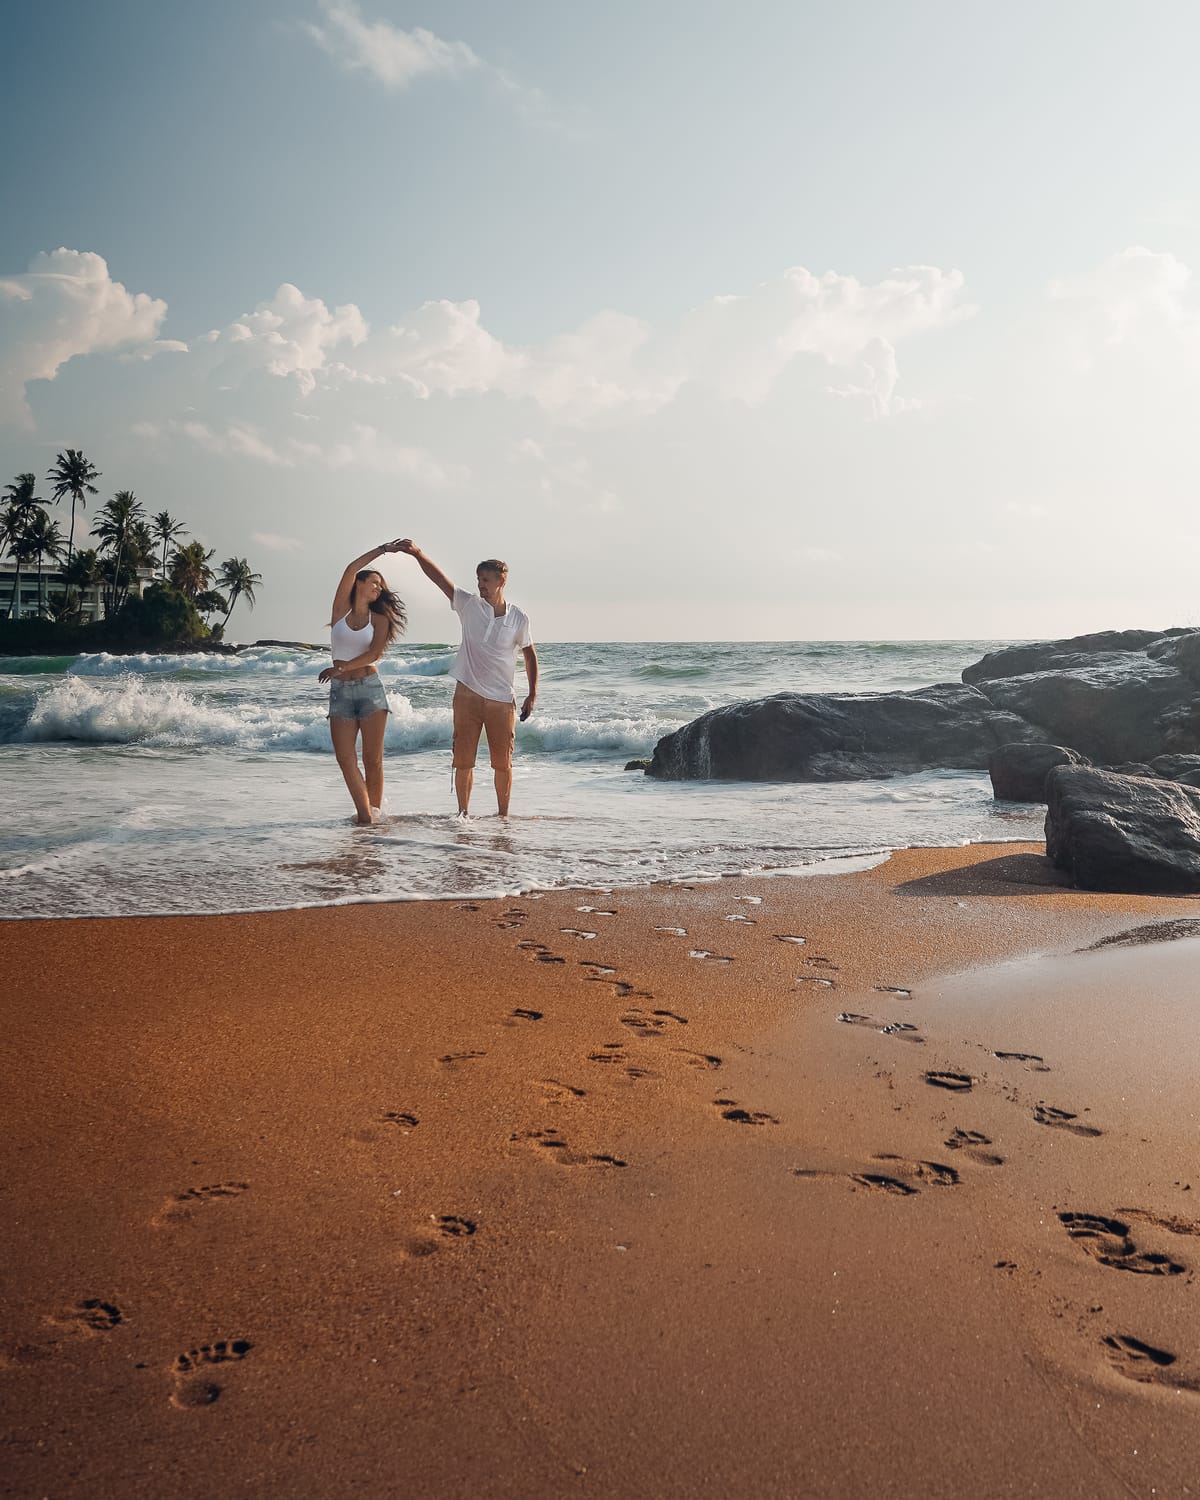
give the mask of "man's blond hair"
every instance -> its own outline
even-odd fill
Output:
[[[508,569],[507,564],[502,560],[491,558],[480,562],[477,566],[476,573],[489,572],[503,577],[507,577]]]

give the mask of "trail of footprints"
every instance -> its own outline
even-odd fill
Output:
[[[1181,1236],[1200,1236],[1200,1222],[1126,1207],[1113,1216],[1068,1210],[1057,1215],[1070,1242],[1103,1268],[1174,1279],[1188,1269],[1169,1255],[1138,1247],[1130,1225],[1140,1223]],[[655,996],[618,977],[615,966],[581,958],[585,981],[604,985],[627,1008],[615,1019],[639,1041],[654,1044],[663,1056],[692,1069],[711,1073],[721,1068],[723,1060],[716,1054],[663,1042],[689,1023],[687,1017],[666,1008],[628,1004],[634,1000],[652,1002]],[[798,1180],[845,1181],[853,1191],[909,1199],[930,1188],[959,1187],[960,1171],[946,1163],[880,1152],[860,1171],[802,1167],[790,1169]],[[221,1396],[226,1367],[242,1362],[255,1346],[247,1338],[224,1338],[181,1352],[170,1367],[172,1405],[184,1410],[213,1406]],[[1105,1361],[1119,1376],[1141,1384],[1200,1393],[1200,1379],[1179,1373],[1177,1356],[1124,1332],[1113,1332],[1100,1341]],[[512,1132],[509,1142],[556,1166],[596,1171],[625,1169],[630,1163],[613,1153],[578,1148],[557,1127]],[[428,1225],[399,1242],[401,1258],[421,1261],[448,1243],[472,1239],[479,1228],[475,1220],[456,1214],[434,1215]],[[159,1227],[186,1221],[212,1203],[237,1198],[249,1190],[248,1182],[229,1181],[186,1188],[168,1199],[151,1222]],[[122,1310],[112,1301],[87,1297],[48,1321],[88,1336],[105,1336],[126,1322]],[[596,1045],[585,1060],[628,1082],[659,1079],[662,1074],[631,1059],[624,1042],[610,1041]],[[983,1132],[955,1126],[943,1144],[963,1160],[979,1167],[1000,1167],[1005,1161]],[[842,1010],[836,1020],[920,1045],[925,1040],[914,1023]],[[1039,1100],[1031,1114],[1038,1124],[1087,1139],[1103,1133],[1071,1111]],[[779,1125],[778,1117],[720,1094],[710,1106],[722,1122],[757,1129]],[[922,1074],[928,1086],[957,1095],[968,1095],[980,1080],[970,1073],[932,1068]],[[572,1106],[587,1097],[587,1089],[558,1078],[544,1078],[539,1084],[544,1102]],[[801,962],[811,972],[797,977],[796,983],[833,989],[838,966],[814,953]],[[529,961],[565,967],[567,959],[536,940],[521,938],[515,946]],[[439,1056],[438,1067],[451,1073],[467,1070],[487,1055],[483,1049],[468,1049]],[[419,1117],[409,1109],[388,1109],[379,1120],[404,1136],[419,1127]],[[1022,1065],[1030,1072],[1050,1072],[1043,1058],[1032,1053],[994,1050],[997,1061]],[[535,1025],[545,1019],[544,1011],[518,1006],[501,1023],[509,1027]],[[494,920],[501,929],[522,928],[529,915],[524,907],[510,907]],[[730,965],[735,959],[699,947],[689,952],[692,959]],[[591,928],[562,927],[561,935],[579,943],[598,937]],[[580,905],[576,910],[593,921],[617,916],[612,910]],[[899,985],[876,985],[877,992],[900,999],[911,999],[911,990]],[[772,940],[803,947],[809,940],[798,933],[775,933]],[[735,911],[723,920],[748,927],[757,920]],[[686,928],[656,927],[666,936],[687,938]],[[14,1352],[14,1362],[39,1357],[46,1351],[30,1346],[26,1357]],[[477,913],[480,905],[466,901],[458,909]],[[761,897],[737,897],[747,905],[761,905]]]

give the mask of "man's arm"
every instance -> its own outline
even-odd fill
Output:
[[[535,648],[531,645],[523,648],[523,657],[529,685],[529,690],[521,709],[520,716],[522,722],[528,719],[532,712],[536,701],[539,666]]]
[[[413,556],[425,574],[447,597],[453,603],[455,585],[435,563],[425,555],[411,539],[404,539],[399,542],[399,550]]]

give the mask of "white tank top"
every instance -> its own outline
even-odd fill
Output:
[[[356,629],[348,625],[349,613],[347,616],[334,622],[331,628],[331,653],[334,660],[346,662],[352,660],[368,649],[373,642],[374,634],[373,616],[363,628]]]

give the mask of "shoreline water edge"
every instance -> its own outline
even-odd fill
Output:
[[[5,1053],[0,1097],[6,1152],[0,1239],[7,1288],[0,1328],[4,1494],[292,1494],[676,1497],[713,1493],[792,1497],[1186,1494],[1200,1463],[1199,1213],[1194,1175],[1195,901],[1074,892],[1032,843],[900,851],[868,870],[801,880],[745,879],[271,914],[3,923]]]
[[[491,896],[556,887],[633,886],[665,880],[805,868],[831,857],[873,855],[890,848],[1041,837],[1037,812],[993,801],[986,773],[948,772],[806,786],[771,783],[661,783],[623,768],[628,760],[649,755],[659,737],[716,704],[791,688],[815,691],[884,691],[955,678],[987,649],[987,642],[837,643],[559,644],[541,647],[543,679],[537,715],[517,728],[515,816],[503,824],[484,815],[456,827],[449,785],[451,648],[408,645],[386,656],[380,670],[388,696],[386,817],[376,829],[352,830],[347,821],[312,652],[268,645],[228,657],[91,657],[0,660],[0,912],[8,916],[81,916],[277,909],[359,901]]]

